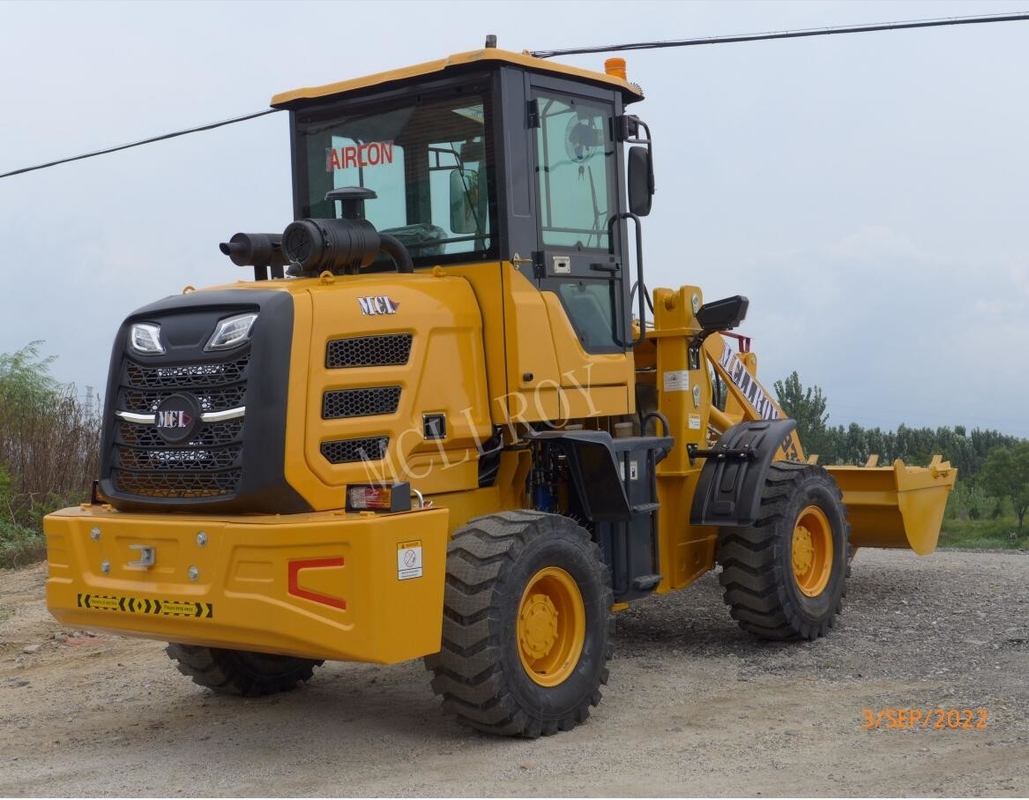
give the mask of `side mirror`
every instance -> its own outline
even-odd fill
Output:
[[[450,193],[450,229],[457,234],[473,234],[485,230],[484,209],[479,197],[480,191],[479,177],[477,171],[465,169],[454,169],[449,173]]]
[[[653,167],[651,154],[648,147],[640,146],[634,146],[629,149],[628,154],[627,186],[630,212],[639,216],[645,216],[650,214],[654,189]]]

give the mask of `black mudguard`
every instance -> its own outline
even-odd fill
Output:
[[[734,425],[721,436],[711,453],[726,453],[726,458],[720,459],[715,455],[707,456],[694,496],[690,517],[690,524],[728,527],[753,525],[757,518],[763,489],[773,458],[796,426],[796,421],[791,419],[747,421]]]
[[[655,464],[667,456],[674,444],[672,437],[634,437],[612,438],[607,432],[593,431],[545,431],[526,434],[527,439],[548,443],[560,449],[568,459],[570,472],[585,513],[589,519],[598,521],[625,522],[632,519],[633,510],[626,492],[625,481],[620,472],[618,458],[627,452],[653,450]],[[644,472],[640,477],[650,481],[651,477]]]

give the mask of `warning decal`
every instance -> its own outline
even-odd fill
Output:
[[[164,600],[154,600],[120,596],[85,594],[81,593],[77,595],[78,608],[102,611],[114,611],[161,616],[209,619],[213,617],[213,604],[190,601]]]
[[[397,559],[398,569],[398,580],[404,580],[421,577],[423,573],[422,558],[422,541],[417,541],[398,543],[398,555]]]

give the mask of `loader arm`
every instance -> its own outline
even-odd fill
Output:
[[[734,334],[724,333],[711,335],[704,340],[702,347],[705,358],[714,374],[718,376],[728,392],[724,411],[712,404],[709,419],[709,430],[717,439],[733,426],[743,421],[766,420],[770,421],[788,418],[771,393],[761,384],[756,375],[757,355],[749,350],[749,338]],[[774,460],[803,461],[804,453],[796,429],[792,429],[785,439]],[[728,341],[733,337],[741,344],[738,352]]]

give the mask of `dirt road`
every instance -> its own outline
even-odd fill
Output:
[[[619,615],[611,673],[604,700],[588,722],[571,733],[534,741],[501,740],[466,731],[441,714],[420,661],[389,667],[328,663],[310,684],[290,694],[254,700],[215,697],[181,677],[158,644],[64,630],[44,611],[44,566],[0,574],[0,796],[197,795],[472,795],[476,796],[643,795],[1029,795],[1029,553],[942,552],[923,559],[904,552],[859,551],[848,587],[848,605],[831,637],[807,645],[761,643],[736,628],[722,602],[714,574],[680,593],[647,601]],[[864,728],[865,709],[933,709],[928,727],[888,730],[889,714],[878,728]]]

